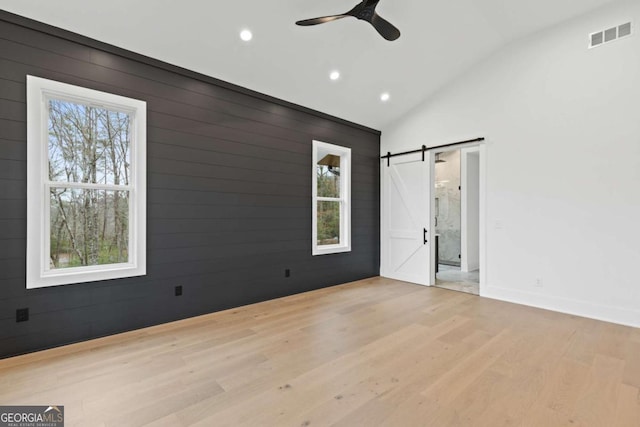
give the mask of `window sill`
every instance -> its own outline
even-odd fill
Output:
[[[50,271],[43,273],[39,276],[33,275],[34,279],[27,281],[27,289],[33,289],[46,287],[57,286],[116,279],[142,276],[146,275],[146,268],[129,264],[116,264],[110,268],[106,268],[98,266],[90,267],[72,268],[54,272]]]
[[[331,246],[314,247],[312,253],[313,256],[322,255],[326,255],[340,253],[351,252],[351,246],[339,245],[329,245]]]

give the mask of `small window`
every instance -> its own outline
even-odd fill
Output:
[[[351,201],[350,197],[351,177],[351,149],[318,141],[313,141],[313,191],[313,210],[312,255],[319,255],[343,252],[351,251],[351,222],[350,209]]]
[[[27,75],[28,145],[27,173],[27,289],[143,275],[146,274],[146,103],[141,101]]]

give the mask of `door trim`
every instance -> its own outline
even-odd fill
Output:
[[[473,150],[478,152],[480,157],[479,161],[480,165],[479,176],[479,248],[480,252],[479,257],[480,275],[479,292],[479,296],[485,296],[488,287],[487,280],[487,228],[486,224],[487,212],[486,188],[487,178],[487,140],[481,142],[469,144],[462,147],[452,147],[434,151],[433,160],[436,153],[460,150],[463,154],[463,149]],[[433,221],[434,214],[435,192],[432,191],[430,205],[430,215]],[[436,269],[432,267],[430,281],[431,285],[435,285]],[[430,186],[433,189],[435,185],[435,174],[432,173]],[[432,265],[435,265],[435,251],[433,247],[431,253],[432,261]],[[433,173],[436,167],[431,167]],[[434,228],[432,223],[432,230]]]

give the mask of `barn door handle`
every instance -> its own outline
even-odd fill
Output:
[[[423,235],[424,244],[427,244],[428,242],[427,238],[427,234],[428,232],[426,228],[424,228]]]

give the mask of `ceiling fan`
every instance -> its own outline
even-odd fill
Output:
[[[352,9],[344,14],[328,16],[298,21],[296,24],[302,26],[308,26],[320,24],[348,17],[353,17],[370,23],[386,40],[392,41],[400,38],[400,32],[397,28],[377,14],[375,9],[380,0],[364,0]]]

